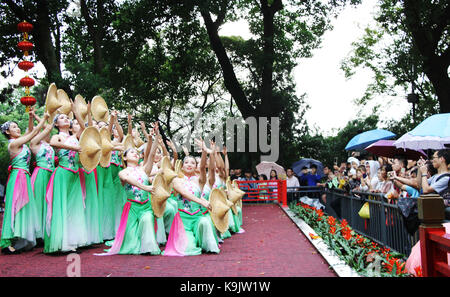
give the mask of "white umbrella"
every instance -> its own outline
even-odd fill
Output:
[[[265,174],[269,180],[270,178],[270,174],[271,170],[275,170],[277,173],[278,178],[280,178],[280,175],[284,175],[286,174],[285,169],[281,166],[273,162],[263,161],[257,165],[256,167],[258,174]]]
[[[401,137],[393,143],[398,148],[417,150],[422,149],[430,149],[435,150],[446,149],[450,144],[450,113],[443,114],[435,114],[426,119],[415,128]]]

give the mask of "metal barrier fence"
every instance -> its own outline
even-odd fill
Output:
[[[350,194],[337,190],[327,191],[327,203],[335,211],[338,218],[347,220],[353,229],[373,240],[391,249],[401,253],[408,257],[413,246],[418,240],[418,232],[413,237],[407,232],[402,213],[396,204],[389,203],[383,194],[359,192],[353,192]],[[370,218],[366,219],[361,217],[358,213],[367,201],[369,208]]]
[[[410,254],[412,248],[419,238],[418,231],[413,237],[408,233],[405,226],[401,211],[396,204],[390,204],[382,194],[359,192],[354,192],[350,193],[337,189],[329,190],[322,187],[285,187],[285,181],[252,181],[238,181],[239,187],[247,193],[242,202],[277,201],[285,206],[305,196],[309,198],[318,199],[320,203],[324,205],[326,213],[339,219],[346,219],[351,227],[356,231],[372,240],[406,256]],[[369,205],[370,219],[365,219],[359,216],[358,212],[367,201]]]

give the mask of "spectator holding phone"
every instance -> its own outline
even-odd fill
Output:
[[[429,178],[427,172],[428,174],[428,167],[419,161],[420,166],[421,165],[418,176],[422,190],[422,194],[435,193],[440,194],[445,191],[448,187],[450,176],[448,166],[450,163],[450,154],[448,150],[439,150],[434,153],[431,161],[433,168],[437,170],[436,174]]]

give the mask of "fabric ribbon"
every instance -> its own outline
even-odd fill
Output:
[[[172,223],[167,242],[166,247],[164,251],[164,256],[185,256],[185,251],[188,244],[188,240],[180,214],[178,211]]]
[[[43,167],[38,166],[36,167],[35,168],[31,177],[31,183],[33,191],[34,193],[34,187],[35,181],[37,177],[38,173],[40,169],[46,170],[50,172],[54,171],[53,170]]]
[[[83,205],[85,209],[85,193],[86,195],[85,186],[84,175],[80,174],[80,170],[76,171],[70,168],[65,167],[61,166],[58,166],[53,172],[51,176],[48,184],[46,190],[46,195],[45,199],[47,203],[46,229],[47,234],[50,235],[51,223],[52,214],[53,194],[54,178],[58,168],[61,168],[69,171],[76,174],[78,173],[80,177],[80,181],[82,189],[83,197]]]
[[[11,228],[14,233],[14,220],[15,216],[29,201],[29,196],[28,192],[27,181],[25,173],[30,175],[28,171],[24,169],[18,168],[14,168],[10,166],[8,167],[9,172],[14,169],[18,170],[18,172],[13,192],[12,208],[11,217]],[[8,179],[9,182],[9,176]]]
[[[127,224],[127,221],[129,213],[131,206],[131,202],[126,202],[123,209],[120,222],[117,233],[112,246],[108,252],[100,254],[93,254],[97,256],[102,256],[113,255],[118,254],[122,245],[125,232]]]

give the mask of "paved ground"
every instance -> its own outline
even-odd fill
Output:
[[[102,245],[86,248],[79,254],[81,258],[81,276],[88,277],[122,276],[126,277],[145,276],[234,277],[330,277],[337,276],[334,272],[296,226],[283,212],[278,205],[268,204],[258,204],[256,205],[244,205],[243,215],[245,233],[234,235],[223,243],[220,254],[209,254],[187,257],[175,257],[128,255],[120,255],[100,257],[92,255],[100,252],[106,247]],[[66,255],[47,255],[42,253],[42,248],[36,248],[31,251],[15,255],[6,255],[0,254],[0,276],[49,276],[65,276],[68,264]]]

